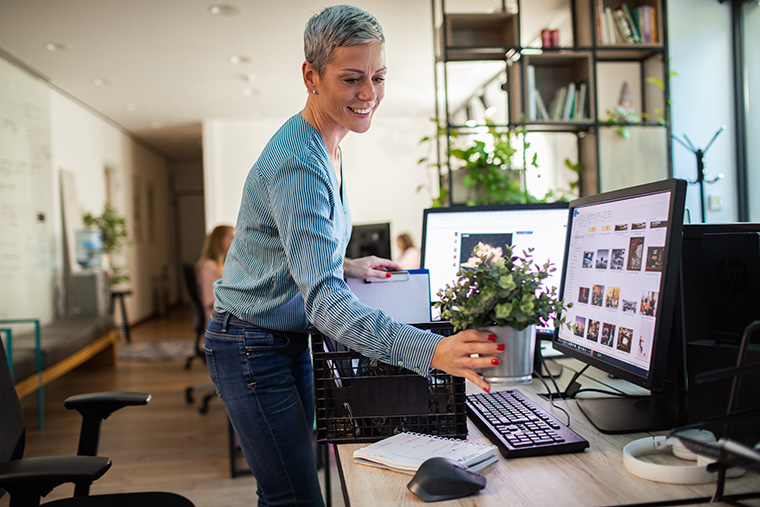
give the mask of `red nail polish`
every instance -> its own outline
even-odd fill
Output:
[[[500,363],[500,362],[499,358],[492,358],[491,363],[494,365],[499,365]]]
[[[496,341],[497,337],[497,336],[493,334],[489,334],[487,338],[491,341]]]
[[[503,344],[497,344],[497,350],[500,351],[504,351],[506,347],[506,345],[502,343]]]
[[[488,393],[490,393],[490,388],[484,388],[484,391]]]
[[[386,273],[386,278],[389,278],[393,275],[389,272]]]

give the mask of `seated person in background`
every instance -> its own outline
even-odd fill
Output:
[[[204,311],[205,319],[207,323],[212,312],[214,302],[213,283],[222,277],[227,252],[234,238],[235,232],[234,227],[227,225],[219,225],[210,233],[206,236],[200,258],[195,267],[199,295]]]
[[[407,233],[402,233],[397,238],[397,246],[401,252],[397,262],[403,270],[418,269],[420,266],[420,252],[415,246],[411,236]]]

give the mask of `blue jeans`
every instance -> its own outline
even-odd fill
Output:
[[[314,412],[313,376],[307,334],[274,331],[258,328],[227,313],[214,313],[208,323],[205,338],[205,353],[211,377],[235,431],[247,462],[256,480],[260,506],[298,505],[323,506],[312,443]]]

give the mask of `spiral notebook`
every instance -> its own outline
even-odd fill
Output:
[[[462,440],[440,437],[418,433],[404,432],[384,439],[354,451],[353,458],[356,463],[379,467],[410,474],[414,474],[421,464],[428,459],[434,457],[445,457],[456,461],[471,471],[477,471],[498,460],[498,448],[493,445],[473,443]]]

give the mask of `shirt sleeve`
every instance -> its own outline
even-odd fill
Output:
[[[347,346],[369,357],[404,367],[422,375],[427,375],[436,345],[442,337],[395,321],[380,311],[369,308],[354,296],[343,279],[343,253],[340,248],[339,235],[335,228],[336,197],[330,175],[331,168],[290,158],[285,161],[272,179],[270,196],[275,221],[280,232],[289,269],[304,298],[304,307],[308,320],[322,332],[336,339]]]

